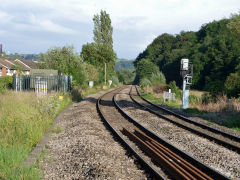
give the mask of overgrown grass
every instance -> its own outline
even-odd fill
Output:
[[[64,95],[63,101],[58,99],[59,94],[52,94],[42,98],[37,98],[34,93],[26,92],[17,92],[8,91],[3,94],[0,94],[0,161],[0,179],[39,179],[40,176],[34,166],[30,167],[23,167],[22,165],[26,157],[42,138],[44,134],[48,129],[52,123],[55,116],[67,106],[71,103],[71,101],[68,95]]]
[[[162,104],[170,106],[170,107],[179,108],[181,107],[181,104],[177,103],[179,102],[175,100],[173,101],[168,101],[164,102],[163,98],[161,96],[159,97],[154,96],[154,94],[152,93],[148,93],[142,96],[144,97],[144,98],[149,100],[154,103],[158,104]]]
[[[217,123],[217,124],[221,125],[240,131],[240,98],[236,99],[235,98],[229,99],[225,96],[220,96],[214,101],[210,100],[209,99],[207,103],[203,102],[202,98],[206,98],[206,96],[203,97],[204,92],[191,90],[193,91],[190,91],[189,102],[189,108],[182,111],[184,111],[184,112],[197,115],[202,118],[209,121],[209,124]],[[178,98],[174,101],[168,102],[164,102],[163,100],[162,93],[157,93],[159,94],[153,93],[153,92],[151,88],[144,88],[146,89],[141,89],[141,93],[146,93],[143,97],[154,103],[160,104],[164,104],[171,107],[176,108],[180,108],[181,106],[181,99]]]
[[[199,110],[196,108],[190,108],[182,110],[187,113],[196,114],[202,115],[203,114],[207,113],[207,111],[203,111]]]
[[[223,122],[223,125],[229,128],[235,129],[236,130],[240,132],[240,115],[236,115],[227,119]]]

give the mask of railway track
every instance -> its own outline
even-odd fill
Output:
[[[144,167],[146,169],[157,179],[229,179],[217,171],[202,163],[192,157],[184,152],[178,149],[138,123],[121,109],[116,100],[115,96],[125,87],[108,92],[99,98],[97,104],[97,108],[98,112],[102,119],[113,133],[124,146],[136,156]]]
[[[135,95],[134,97],[132,90],[133,92],[132,86],[129,94],[132,100],[137,104],[142,107],[146,110],[178,126],[210,140],[213,141],[218,144],[228,148],[240,154],[240,137],[230,134],[227,133],[217,129],[198,122],[192,120],[176,113],[169,110],[165,108],[155,104],[142,97],[136,85],[135,87]]]

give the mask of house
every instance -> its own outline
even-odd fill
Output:
[[[3,76],[12,76],[14,74],[22,74],[29,75],[31,69],[36,69],[37,67],[37,63],[33,61],[27,60],[20,60],[18,59],[14,60],[0,59],[0,77]]]
[[[0,59],[0,76],[12,76],[15,72],[16,74],[16,70],[15,66],[16,66],[13,61],[4,59]]]

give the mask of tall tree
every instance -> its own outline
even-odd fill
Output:
[[[93,22],[94,20],[94,32],[93,30],[94,36],[94,40],[97,45],[105,45],[112,49],[113,47],[113,42],[112,38],[113,28],[111,25],[111,20],[109,14],[106,13],[106,11],[101,10],[100,15],[94,15]]]
[[[100,15],[98,14],[94,15],[93,20],[94,24],[93,37],[94,42],[86,45],[83,45],[81,55],[85,61],[103,70],[104,70],[104,63],[108,64],[107,65],[107,70],[109,78],[114,72],[114,69],[115,65],[116,55],[113,49],[113,40],[112,38],[113,28],[111,24],[111,20],[109,14],[106,13],[106,11],[101,10]]]
[[[94,31],[93,29],[94,38],[93,38],[96,44],[100,44],[102,43],[101,30],[101,24],[99,15],[97,14],[98,15],[94,15],[93,22],[94,20]]]

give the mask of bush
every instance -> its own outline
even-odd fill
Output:
[[[215,81],[207,82],[207,86],[205,87],[206,89],[210,94],[212,99],[216,101],[216,98],[219,96],[223,95],[224,91],[224,83],[222,81],[218,80]]]
[[[8,89],[12,88],[13,78],[12,76],[4,76],[6,77],[1,77],[0,80],[0,92],[2,92],[6,90],[7,89]]]
[[[181,99],[182,97],[182,93],[176,84],[176,82],[175,81],[171,81],[168,86],[169,89],[171,89],[171,92],[176,94],[176,98]]]
[[[114,85],[118,85],[119,83],[118,77],[114,76],[112,78],[112,84]]]
[[[122,82],[124,84],[131,84],[134,80],[136,75],[134,70],[124,69],[122,69],[116,72],[116,73],[120,82]]]
[[[240,92],[240,75],[237,73],[231,73],[227,78],[224,85],[225,86],[225,90],[227,94],[228,97],[238,97]]]
[[[211,95],[209,94],[211,93],[204,93],[201,98],[202,100],[202,104],[207,104],[213,101],[213,99]]]
[[[140,87],[147,87],[152,85],[150,80],[146,78],[144,78],[140,80]]]
[[[73,86],[73,88],[71,92],[71,95],[72,101],[76,102],[80,102],[82,99],[82,88],[78,86]]]
[[[156,73],[160,71],[159,70],[158,66],[157,66],[152,62],[148,59],[141,59],[137,64],[136,70],[136,74],[137,74],[141,82],[141,79],[146,78],[150,78],[152,74],[152,73]]]
[[[159,71],[160,72],[152,73],[152,74],[150,78],[150,80],[153,86],[162,85],[160,84],[165,84],[166,82],[166,81],[165,77],[163,73]]]
[[[202,101],[201,97],[198,97],[194,95],[189,95],[189,102],[191,105],[195,105],[201,103]]]
[[[168,91],[168,87],[165,85],[161,85],[159,86],[154,86],[153,88],[153,92],[157,94],[162,93],[164,92],[162,91]]]

